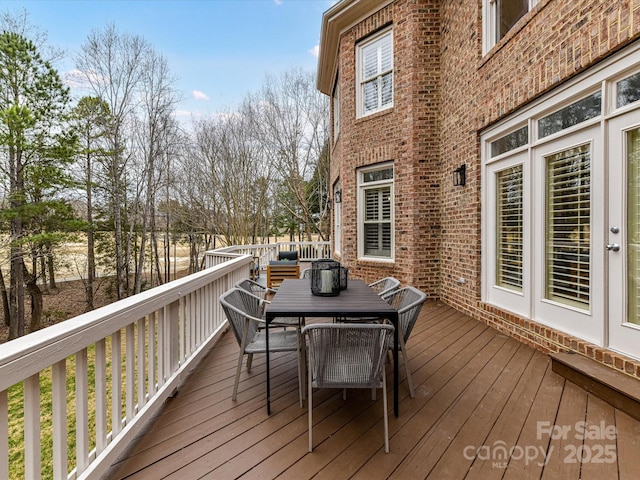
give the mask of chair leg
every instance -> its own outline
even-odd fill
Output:
[[[232,401],[236,401],[237,391],[239,382],[239,378],[241,371],[243,354],[242,349],[239,354],[238,362],[236,372],[233,391],[232,396]]]
[[[403,339],[400,335],[400,349],[402,353],[405,367],[405,371],[411,398],[415,398],[415,393],[411,373],[409,369],[409,364],[408,357],[406,351],[406,347]]]
[[[383,380],[383,401],[384,423],[384,427],[385,449],[385,453],[389,453],[389,445],[388,422],[388,407],[387,400],[386,377],[386,373],[383,368],[383,376],[382,374]]]
[[[308,396],[307,394],[308,400],[307,404],[308,406],[308,439],[309,443],[308,448],[309,452],[313,452],[312,428],[313,423],[312,416],[312,411],[313,407],[312,402],[312,384],[311,371],[308,366],[309,370],[307,382],[308,384]]]
[[[248,354],[247,359],[247,372],[249,373],[251,372],[251,368],[253,356],[253,354]]]

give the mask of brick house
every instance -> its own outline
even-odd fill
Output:
[[[562,0],[341,0],[323,14],[318,77],[318,89],[332,98],[331,180],[333,191],[333,256],[369,281],[391,275],[514,337],[546,352],[572,350],[640,378],[640,39],[640,1]]]

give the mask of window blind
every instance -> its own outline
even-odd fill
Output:
[[[390,32],[361,48],[361,67],[362,99],[365,113],[373,111],[393,103],[393,59],[392,36]]]
[[[497,210],[496,241],[496,284],[513,290],[522,291],[523,281],[523,169],[521,165],[496,173]]]
[[[387,257],[391,255],[391,204],[390,187],[382,187],[378,188],[369,188],[364,191],[365,204],[364,219],[364,255],[381,256]]]
[[[589,308],[590,301],[590,150],[588,145],[583,145],[546,157],[547,172],[545,252],[546,262],[546,298],[579,308]]]

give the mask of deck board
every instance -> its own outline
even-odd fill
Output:
[[[374,402],[369,391],[349,391],[345,402],[340,391],[320,390],[313,393],[314,453],[307,453],[307,409],[299,407],[296,356],[290,353],[272,355],[272,415],[266,416],[264,355],[255,356],[251,375],[243,369],[236,403],[230,400],[239,350],[231,332],[227,332],[110,472],[108,478],[119,479],[313,479],[428,478],[438,479],[547,478],[636,478],[640,467],[640,423],[552,372],[548,357],[437,301],[428,301],[406,346],[417,398],[411,400],[400,355],[400,417],[393,417],[391,367],[387,368],[389,409],[390,453],[384,454],[381,393]],[[593,452],[609,444],[615,458],[608,462],[567,462],[567,448]],[[575,424],[581,420],[597,429],[600,424],[614,429],[615,439],[576,439]],[[518,449],[537,448],[549,461],[495,458],[499,446]],[[572,428],[567,438],[551,439],[548,434],[541,434],[539,422]]]

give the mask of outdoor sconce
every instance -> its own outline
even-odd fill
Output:
[[[338,204],[341,203],[341,195],[342,193],[341,188],[340,190],[336,190],[334,196],[334,203]]]
[[[456,186],[464,186],[466,183],[466,164],[462,164],[462,165],[455,169],[453,173],[453,185]]]

